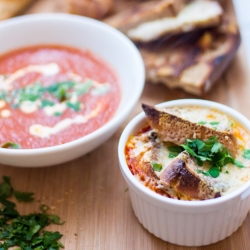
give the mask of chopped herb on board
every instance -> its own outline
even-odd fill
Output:
[[[155,162],[151,162],[151,164],[154,170],[157,171],[161,171],[162,169],[162,164],[157,163]]]
[[[34,200],[34,196],[33,198],[34,193],[30,192],[22,192],[14,191],[13,193],[16,199],[19,201],[29,202]]]
[[[4,176],[3,181],[0,185],[0,202],[1,206],[0,211],[0,250],[16,249],[23,250],[59,250],[65,247],[63,245],[59,240],[63,235],[58,232],[51,232],[45,230],[46,226],[52,224],[56,224],[61,225],[62,223],[57,215],[51,215],[46,213],[48,209],[43,211],[42,213],[33,213],[26,215],[20,215],[16,208],[16,204],[8,199],[14,194],[18,201],[29,202],[33,200],[33,193],[19,192],[13,189],[11,182],[9,177]]]

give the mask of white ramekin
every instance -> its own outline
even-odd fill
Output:
[[[128,185],[132,204],[135,214],[139,220],[147,230],[163,240],[176,244],[186,246],[198,246],[211,244],[219,241],[229,236],[240,227],[247,215],[250,207],[250,181],[232,193],[222,197],[215,199],[203,201],[181,201],[167,198],[157,194],[144,186],[131,173],[127,165],[124,153],[124,148],[129,136],[137,132],[144,125],[146,120],[144,113],[139,113],[127,126],[123,132],[119,141],[118,152],[121,171]],[[228,107],[221,104],[209,101],[193,99],[183,99],[162,103],[156,107],[166,107],[194,105],[202,107],[214,108],[228,115],[238,122],[250,133],[250,121],[245,117],[236,111]]]

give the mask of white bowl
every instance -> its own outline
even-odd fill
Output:
[[[108,63],[113,68],[117,75],[121,86],[122,98],[116,114],[110,121],[100,128],[92,133],[74,141],[61,145],[46,148],[36,149],[30,149],[10,150],[0,148],[0,163],[15,166],[33,167],[53,165],[68,161],[78,157],[92,150],[101,144],[113,134],[129,114],[137,102],[143,89],[145,76],[143,61],[137,49],[129,39],[117,30],[99,21],[88,18],[66,14],[37,14],[35,15],[28,15],[7,20],[0,23],[0,54],[16,49],[33,45],[56,44],[65,45],[82,49],[88,49]]]
[[[135,214],[139,220],[147,230],[156,236],[164,240],[175,244],[187,246],[198,246],[211,244],[219,241],[229,236],[240,227],[247,215],[250,208],[250,181],[232,193],[216,199],[201,201],[184,201],[176,200],[164,197],[148,189],[135,178],[130,171],[127,165],[124,153],[124,149],[129,136],[137,132],[145,123],[146,119],[144,113],[139,113],[127,126],[123,132],[119,141],[118,152],[121,171],[129,187],[130,197]],[[177,106],[194,105],[202,107],[214,108],[228,115],[238,122],[250,133],[250,121],[238,112],[224,105],[209,101],[190,99],[181,99],[183,100],[169,101],[156,106],[159,107],[170,107]]]

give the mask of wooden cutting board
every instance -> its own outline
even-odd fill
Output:
[[[0,173],[11,177],[14,188],[23,191],[30,191],[35,192],[36,201],[29,204],[19,204],[20,213],[36,212],[42,203],[50,206],[52,211],[65,220],[65,224],[61,226],[51,226],[50,229],[59,231],[64,235],[61,241],[65,246],[66,250],[154,250],[183,250],[188,249],[201,250],[248,250],[250,246],[250,216],[248,215],[242,226],[230,237],[218,243],[209,246],[192,248],[177,246],[163,241],[148,232],[138,221],[134,214],[132,209],[126,184],[119,170],[117,151],[118,140],[122,131],[126,125],[135,115],[141,111],[140,104],[144,102],[152,105],[170,100],[195,97],[180,90],[171,90],[161,85],[153,85],[146,83],[142,96],[136,107],[112,138],[94,151],[71,162],[52,167],[31,169],[10,167],[0,165]],[[220,102],[234,108],[250,118],[250,100],[249,96],[250,90],[248,68],[242,45],[237,55],[226,72],[216,84],[211,92],[206,95],[204,99]],[[50,12],[66,12],[64,0],[36,0],[23,14]],[[224,1],[227,11],[231,18],[235,18],[231,1]],[[116,10],[124,8],[124,4],[133,4],[132,0],[125,2],[116,0]]]

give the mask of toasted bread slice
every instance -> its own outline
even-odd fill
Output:
[[[0,0],[0,20],[3,20],[11,17],[17,14],[23,9],[30,3],[34,0]]]
[[[158,135],[163,141],[172,142],[178,145],[184,144],[187,139],[193,139],[197,138],[198,139],[205,140],[213,136],[216,136],[219,142],[227,148],[230,152],[232,156],[235,156],[237,149],[237,143],[233,133],[231,130],[223,130],[221,131],[196,123],[190,121],[182,118],[172,113],[157,109],[151,106],[142,103],[142,107],[148,119],[150,125],[158,134]]]
[[[138,3],[134,5],[130,8],[125,10],[110,17],[105,20],[104,21],[110,25],[120,30],[125,33],[130,29],[135,27],[145,22],[154,20],[165,17],[169,17],[176,16],[183,7],[188,0],[153,0],[145,2]]]
[[[191,32],[184,35],[171,36],[150,44],[139,44],[138,47],[142,55],[145,64],[147,80],[153,83],[162,83],[171,88],[180,88],[188,92],[199,96],[203,95],[210,90],[212,86],[222,74],[229,64],[234,56],[241,42],[239,31],[237,26],[232,23],[225,22],[217,28],[215,28]]]
[[[214,1],[207,1],[194,1],[184,7],[182,11],[175,17],[166,17],[153,21],[144,23],[128,31],[127,34],[133,41],[147,42],[159,39],[161,37],[167,34],[178,34],[188,32],[200,28],[216,26],[220,24],[223,11],[221,7],[218,2]]]
[[[128,10],[120,13],[106,20],[107,23],[119,29],[127,35],[131,39],[136,42],[147,42],[159,39],[161,37],[167,34],[176,34],[190,31],[198,28],[215,26],[221,23],[221,18],[223,11],[218,2],[214,1],[194,1],[186,5],[183,5],[188,2],[187,0],[177,1],[166,0],[164,1],[151,1],[141,4],[139,4]],[[175,17],[176,11],[175,6],[179,6],[184,7]]]
[[[94,0],[96,1],[90,0],[67,0],[67,6],[68,12],[74,14],[81,15],[97,19],[101,19],[103,18],[112,10],[113,6],[113,0]]]
[[[208,179],[205,179],[204,176],[198,174],[197,171],[198,168],[196,163],[194,161],[186,151],[184,151],[175,159],[173,161],[169,166],[164,169],[160,176],[161,184],[167,188],[173,188],[176,193],[177,197],[181,199],[189,200],[193,199],[202,200],[217,198],[221,196],[221,195],[218,189],[209,183]]]

